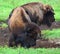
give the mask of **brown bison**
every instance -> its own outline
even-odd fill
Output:
[[[41,33],[39,26],[36,24],[32,22],[31,21],[29,17],[26,13],[24,9],[21,7],[19,7],[15,9],[14,10],[12,13],[11,15],[10,13],[8,24],[9,30],[10,30],[12,34],[9,40],[9,46],[12,46],[10,47],[15,46],[16,46],[21,43],[22,46],[24,47],[28,47],[32,46],[36,44],[36,40],[40,35],[40,31]]]
[[[53,8],[49,5],[46,5],[41,3],[35,2],[31,2],[33,3],[30,3],[20,6],[23,7],[27,15],[29,15],[31,21],[39,25],[44,24],[46,24],[49,28],[51,26],[52,22],[56,21],[55,20],[54,16],[54,12]]]
[[[11,46],[16,45],[17,47],[17,44],[21,43],[21,45],[25,47],[25,46],[28,47],[33,46],[35,43],[37,38],[40,38],[38,37],[42,35],[38,34],[40,33],[40,29],[38,25],[45,24],[47,24],[48,27],[50,27],[53,21],[54,23],[55,20],[54,15],[54,11],[52,7],[51,6],[42,4],[43,3],[33,2],[35,3],[30,3],[23,5],[20,7],[18,7],[12,10],[11,15],[10,13],[8,22],[9,30],[11,31],[12,35],[10,38],[9,42],[9,46]],[[32,28],[33,28],[33,29],[32,30]]]

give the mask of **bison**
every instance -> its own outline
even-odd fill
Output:
[[[29,48],[30,47],[36,45],[36,41],[37,39],[41,39],[41,32],[39,26],[34,23],[29,23],[31,24],[27,24],[25,29],[24,29],[22,33],[18,33],[18,34],[15,33],[11,35],[9,41],[9,45],[10,47],[17,46],[20,44],[21,46]],[[18,31],[16,32],[20,32],[22,31]]]
[[[33,2],[31,3],[25,4],[20,7],[23,7],[25,11],[27,14],[28,15],[29,15],[31,21],[39,25],[44,24],[48,26],[49,28],[51,26],[52,22],[56,21],[55,20],[54,16],[55,12],[54,14],[54,10],[50,5],[46,5],[38,2]]]
[[[40,38],[41,36],[41,32],[39,26],[39,25],[44,24],[48,26],[49,28],[51,25],[55,20],[54,16],[54,12],[53,8],[49,5],[47,5],[40,3],[36,2],[32,2],[32,3],[25,4],[12,10],[12,11],[9,16],[8,23],[9,30],[11,31],[12,35],[9,40],[9,46],[15,46],[13,45],[17,46],[20,42],[21,44],[21,45],[25,47],[25,46],[28,47],[32,46],[36,44],[36,39]]]
[[[39,38],[41,32],[39,26],[36,24],[32,22],[31,21],[29,17],[26,13],[24,9],[21,7],[19,7],[15,9],[12,13],[12,14],[9,15],[8,25],[10,32],[11,30],[12,35],[10,37],[9,41],[9,45],[10,47],[14,46],[18,46],[16,45],[21,44],[21,46],[25,47],[29,47],[35,45],[36,43],[36,39]]]

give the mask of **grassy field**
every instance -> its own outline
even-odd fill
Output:
[[[26,0],[28,1],[24,0],[19,0],[21,1],[17,0],[0,0],[0,21],[3,21],[7,19],[9,15],[9,14],[13,8],[17,7],[30,2],[40,2],[51,5],[54,9],[55,11],[55,16],[56,20],[60,20],[60,15],[59,17],[60,10],[59,6],[60,8],[60,0],[36,0],[38,1],[34,0]]]
[[[51,30],[42,30],[43,37],[48,38],[52,38],[52,39],[56,38],[60,38],[60,29],[53,29]]]
[[[42,48],[32,49],[34,48],[25,49],[21,47],[22,48],[18,47],[20,48],[11,48],[5,47],[1,47],[0,50],[0,54],[60,54],[60,48]]]
[[[4,21],[8,18],[9,14],[13,8],[18,7],[16,6],[20,6],[27,3],[32,2],[41,2],[46,4],[50,4],[54,9],[55,13],[55,17],[56,21],[60,21],[60,14],[59,16],[60,12],[60,0],[19,0],[21,1],[17,0],[0,0],[0,21]],[[17,48],[14,48],[14,49],[6,47],[7,46],[3,47],[0,46],[0,54],[60,54],[60,48],[43,48],[31,49],[33,48],[28,49],[20,48],[21,47]],[[43,35],[47,38],[59,38],[60,36],[60,29],[53,29],[52,31],[48,30],[44,30],[43,29],[42,34],[45,34]],[[5,23],[4,25],[3,23],[2,27],[6,27]]]

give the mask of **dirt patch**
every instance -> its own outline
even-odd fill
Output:
[[[42,48],[44,47],[45,48],[57,48],[55,47],[60,48],[60,39],[40,39],[36,40],[36,45],[32,47],[36,48],[40,48],[38,47]]]
[[[49,40],[44,39],[42,40],[37,40],[36,42],[36,46],[33,47],[60,47],[60,39],[56,39],[52,40],[53,39]],[[10,36],[11,36],[11,33],[10,33],[8,28],[1,28],[0,26],[0,44],[1,46],[8,45],[8,41]],[[57,25],[52,24],[51,28],[53,29],[54,27],[55,29],[60,28],[60,22],[56,22]],[[44,29],[49,29],[46,25],[42,25],[40,26],[41,30]]]
[[[0,28],[0,45],[2,45],[3,46],[8,44],[9,36],[11,35],[8,29],[9,28]]]

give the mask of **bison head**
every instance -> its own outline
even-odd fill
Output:
[[[55,21],[54,14],[55,14],[53,8],[51,6],[47,5],[44,6],[44,11],[43,22],[41,23],[46,24],[47,24],[47,25],[49,28],[54,21]]]

